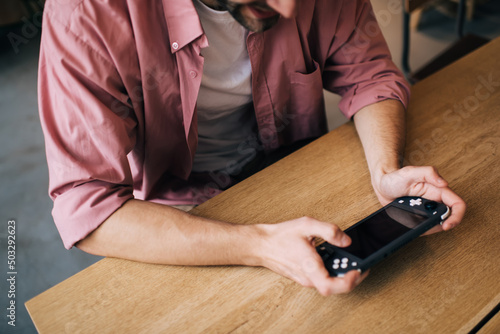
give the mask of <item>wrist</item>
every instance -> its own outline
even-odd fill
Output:
[[[381,187],[382,180],[384,177],[386,175],[396,171],[400,169],[400,168],[399,164],[395,163],[396,164],[392,164],[380,165],[374,168],[370,171],[371,176],[371,180],[373,188],[377,191],[379,191]]]
[[[264,266],[265,251],[264,250],[268,241],[268,237],[269,233],[268,228],[269,226],[265,224],[255,224],[251,225],[239,225],[238,228],[239,239],[237,247],[239,247],[241,251],[241,264],[247,266]]]

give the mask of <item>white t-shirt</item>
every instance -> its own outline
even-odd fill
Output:
[[[251,66],[246,45],[246,38],[249,32],[241,25],[226,11],[217,11],[210,8],[198,0],[193,0],[203,28],[209,43],[209,47],[202,49],[201,53],[204,58],[204,66],[200,89],[197,102],[198,128],[198,147],[194,157],[193,168],[195,172],[226,170],[227,166],[243,165],[252,157],[254,152],[248,147],[256,148],[257,142],[255,137],[256,122],[252,96]],[[248,143],[244,143],[251,138],[255,139]]]

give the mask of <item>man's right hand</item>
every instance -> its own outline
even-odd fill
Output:
[[[306,217],[278,224],[265,224],[247,225],[226,223],[195,216],[164,205],[134,199],[128,201],[95,230],[77,244],[78,248],[95,255],[122,258],[141,262],[177,265],[237,265],[264,266],[307,287],[314,287],[323,295],[349,292],[365,278],[366,274],[361,275],[356,271],[351,271],[342,278],[331,278],[314,246],[314,238],[319,237],[334,245],[342,247],[349,245],[351,241],[337,226]]]
[[[352,290],[367,276],[368,272],[361,275],[358,271],[351,271],[341,278],[330,277],[320,256],[316,251],[314,243],[316,237],[321,238],[333,245],[344,247],[348,246],[351,242],[350,238],[334,224],[326,223],[307,217],[282,223],[269,225],[255,225],[261,232],[260,243],[256,249],[258,257],[261,261],[260,265],[268,268],[283,276],[287,277],[304,286],[316,288],[320,294],[327,296],[333,294],[345,293]]]

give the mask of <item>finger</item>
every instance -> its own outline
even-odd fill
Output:
[[[322,291],[327,293],[324,294],[326,296],[334,294],[338,294],[347,293],[351,291],[363,281],[368,275],[369,270],[362,274],[357,270],[352,270],[347,273],[342,277],[330,278],[330,283],[327,290]]]
[[[312,287],[316,288],[322,295],[327,295],[329,288],[331,277],[326,269],[324,264],[319,255],[314,251],[310,256],[302,261],[302,270],[306,279],[310,282]]]
[[[438,224],[438,225],[435,226],[423,234],[423,236],[425,236],[440,232],[444,231],[443,230],[442,226]]]
[[[451,215],[443,222],[442,226],[445,231],[449,230],[457,226],[462,220],[465,214],[466,208],[466,204],[463,199],[450,189],[448,188],[443,188],[441,195],[441,201],[451,209]]]
[[[281,275],[288,278],[305,287],[314,287],[314,285],[308,277],[308,275],[304,274],[300,267],[297,264],[296,268],[293,268],[294,266],[289,267],[281,265],[276,266],[278,267],[272,268],[273,271],[277,272]]]
[[[325,267],[318,255],[318,263],[322,263],[306,273],[309,277],[310,281],[320,294],[327,296],[334,294],[346,293],[351,291],[365,279],[368,274],[368,272],[361,274],[360,271],[354,270],[347,272],[344,277],[331,277]]]
[[[423,167],[407,167],[407,171],[413,179],[414,182],[421,183],[427,183],[435,186],[440,188],[448,186],[447,181],[440,175],[435,167],[429,166]]]
[[[324,265],[324,264],[319,255],[313,251],[302,263],[303,273],[321,295],[327,296],[333,293],[340,293],[347,292],[353,289],[360,282],[357,282],[360,276],[360,272],[353,273],[346,275],[347,279],[334,278],[330,276]]]
[[[319,237],[333,245],[340,247],[345,247],[350,245],[351,241],[350,237],[341,230],[337,225],[329,223],[319,221],[312,218],[304,217],[306,224],[303,225],[303,231],[305,236],[312,237]]]

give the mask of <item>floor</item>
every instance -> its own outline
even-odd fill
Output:
[[[39,38],[37,25],[32,25],[29,29],[25,28],[22,43],[18,39],[15,49],[6,38],[6,34],[13,31],[0,31],[0,142],[4,143],[0,151],[0,182],[2,186],[0,193],[0,261],[1,265],[0,294],[0,333],[36,333],[35,329],[24,306],[24,302],[96,262],[100,258],[83,253],[77,249],[65,250],[51,217],[51,201],[47,195],[48,175],[45,159],[43,138],[38,118],[36,94],[37,60]],[[455,37],[453,20],[435,11],[424,14],[420,29],[412,34],[411,65],[416,68],[423,64],[448,45]],[[372,0],[374,9],[397,65],[400,66],[402,14],[396,10],[400,0]],[[5,314],[8,303],[7,269],[7,227],[9,220],[15,220],[16,231],[16,327],[8,326]],[[466,31],[492,38],[500,35],[500,4],[496,1],[491,1],[477,9],[475,21],[466,24]],[[331,130],[346,121],[336,107],[339,98],[328,93],[325,98],[327,103],[329,125]]]

